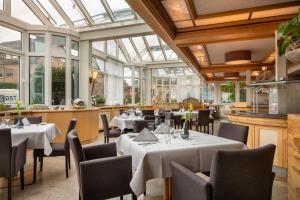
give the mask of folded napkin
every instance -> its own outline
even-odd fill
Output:
[[[31,125],[31,124],[27,118],[26,117],[21,120],[24,126],[28,126]]]
[[[170,133],[170,128],[167,124],[163,123],[161,123],[154,132],[154,134],[166,134]]]
[[[124,119],[128,118],[128,115],[126,113],[122,113],[120,116],[120,118],[124,118]]]
[[[131,113],[130,116],[131,117],[136,117],[135,113]]]
[[[140,142],[154,141],[158,141],[158,138],[150,131],[146,128],[144,128],[133,140],[133,141]]]

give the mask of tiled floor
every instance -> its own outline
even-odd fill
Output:
[[[21,191],[19,187],[13,187],[13,199],[20,200],[69,200],[78,199],[78,187],[76,173],[74,164],[72,161],[72,168],[70,172],[70,176],[68,179],[65,177],[64,162],[64,158],[60,157],[54,158],[44,158],[44,168],[43,172],[39,175],[36,184],[30,184],[32,180],[32,165],[33,161],[32,156],[32,151],[29,151],[27,155],[27,162],[25,171],[26,181],[27,184],[24,191]],[[162,199],[163,189],[163,180],[155,180],[149,182],[147,186],[147,197],[140,197],[139,200],[145,199],[146,200],[158,200]],[[273,200],[287,200],[287,184],[284,182],[276,180],[274,183],[273,192]],[[1,187],[0,192],[0,200],[5,200],[7,195],[6,188]],[[103,137],[101,135],[93,144],[103,143]],[[2,186],[6,184],[0,178],[0,185]],[[130,196],[127,196],[123,199],[131,199]],[[218,123],[214,124],[217,128]]]

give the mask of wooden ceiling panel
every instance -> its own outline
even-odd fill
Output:
[[[184,20],[186,21],[182,21],[174,22],[174,23],[177,29],[178,28],[185,28],[194,27],[193,21],[191,20]]]
[[[237,21],[248,20],[249,14],[251,13],[244,13],[242,14],[230,15],[228,16],[216,17],[201,19],[202,18],[195,20],[196,27],[197,26],[201,26],[205,25],[216,24],[232,22]]]
[[[254,12],[252,14],[251,19],[262,18],[270,17],[274,16],[285,15],[296,13],[297,13],[300,7],[300,6],[295,6],[291,7],[283,8],[269,10]]]
[[[161,2],[163,6],[169,15],[170,17],[174,22],[179,21],[190,20],[191,18],[190,14],[189,13],[188,9],[186,5],[185,0],[162,0]]]

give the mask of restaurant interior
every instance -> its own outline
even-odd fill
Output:
[[[63,0],[0,0],[0,200],[67,200],[71,199],[92,200],[106,199],[149,200],[300,200],[300,0]]]

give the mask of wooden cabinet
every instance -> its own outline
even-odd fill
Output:
[[[288,118],[288,199],[291,200],[296,200],[300,199],[300,115],[289,115]]]
[[[257,148],[269,144],[276,144],[276,150],[274,158],[274,166],[285,168],[287,168],[287,119],[282,118],[276,119],[266,118],[252,117],[244,116],[228,115],[229,120],[230,120],[234,123],[247,126],[249,127],[248,139],[247,146],[250,148]]]

